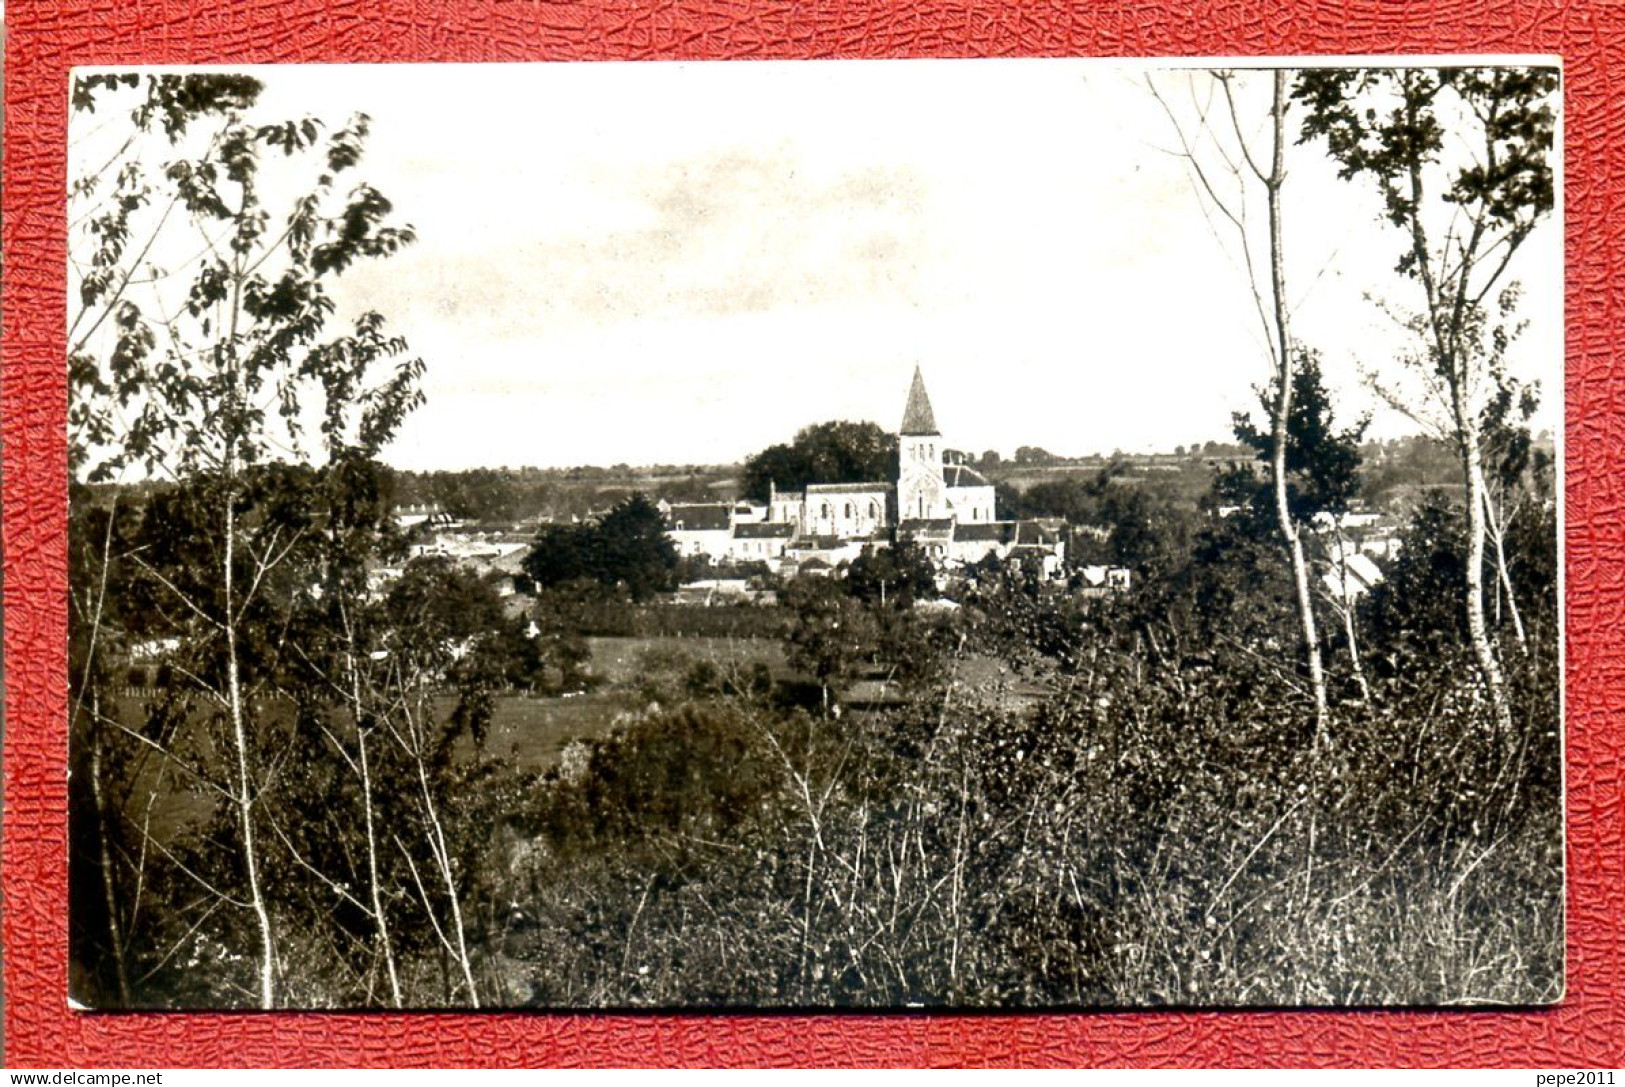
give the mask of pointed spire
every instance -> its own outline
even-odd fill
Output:
[[[917,364],[914,374],[900,430],[900,435],[939,435],[921,371]]]

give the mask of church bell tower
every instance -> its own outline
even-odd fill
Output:
[[[942,438],[937,427],[920,369],[916,366],[899,433],[898,517],[900,521],[948,517],[943,467],[944,457]]]

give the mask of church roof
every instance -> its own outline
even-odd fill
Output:
[[[949,487],[981,487],[990,485],[987,479],[978,472],[966,466],[957,464],[945,464],[943,468],[944,483]]]
[[[935,421],[920,369],[916,366],[902,422],[899,433],[903,435],[936,435],[940,434]]]
[[[805,491],[809,494],[857,494],[888,493],[894,488],[892,484],[876,482],[860,482],[858,483],[808,484]]]

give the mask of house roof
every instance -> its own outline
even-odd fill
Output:
[[[667,517],[674,530],[684,531],[715,531],[729,529],[731,522],[731,508],[729,504],[700,504],[672,505]]]
[[[843,542],[837,537],[832,535],[811,535],[801,537],[794,542],[793,550],[800,552],[823,551],[832,551],[837,550],[843,546]]]
[[[952,538],[954,523],[952,519],[943,518],[941,519],[912,519],[901,522],[898,526],[899,535],[910,538],[930,537],[946,540]]]
[[[940,435],[920,370],[916,365],[899,433],[903,435]]]
[[[1027,545],[1052,546],[1058,541],[1057,534],[1039,521],[1033,520],[1015,521],[1015,546]]]
[[[1360,580],[1367,586],[1373,586],[1383,580],[1383,574],[1380,568],[1368,557],[1361,553],[1355,552],[1346,555],[1344,561],[1349,573]]]
[[[1005,542],[1010,539],[1014,526],[1009,522],[979,522],[975,523],[960,523],[955,526],[954,537],[955,541],[982,541]]]
[[[735,525],[733,534],[735,539],[788,539],[794,535],[794,526],[789,523],[745,523]]]

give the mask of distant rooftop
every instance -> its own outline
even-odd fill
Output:
[[[697,504],[671,505],[668,519],[673,528],[680,531],[710,531],[727,530],[731,523],[731,504]]]
[[[795,526],[785,522],[777,523],[746,523],[736,524],[733,529],[733,538],[738,539],[772,539],[793,537]]]
[[[906,537],[931,535],[947,538],[951,537],[955,522],[950,518],[940,518],[938,519],[910,519],[902,521],[898,526],[899,533]]]

